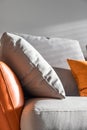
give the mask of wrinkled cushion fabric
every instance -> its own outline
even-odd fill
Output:
[[[19,78],[22,84],[33,96],[46,97],[60,98],[64,98],[65,96],[65,92],[62,84],[59,78],[53,69],[39,53],[31,44],[21,37],[17,35],[9,33],[4,33],[1,38],[2,56],[2,60],[8,64],[14,71]]]
[[[55,38],[48,38],[41,36],[36,36],[25,34],[20,34],[20,36],[22,36],[24,38],[38,50],[42,55],[49,63],[51,66],[63,68],[68,69],[70,69],[68,64],[66,60],[67,60],[67,58],[77,59],[81,60],[80,59],[84,60],[84,57],[80,46],[78,41],[69,39],[60,38],[56,37],[57,38],[53,37]]]
[[[26,105],[23,111],[21,119],[21,130],[54,130],[87,130],[87,121],[86,123],[87,117],[87,98],[85,97],[73,97],[69,96],[71,97],[66,97],[66,98],[62,100],[50,99],[31,99]]]

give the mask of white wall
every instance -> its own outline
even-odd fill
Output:
[[[28,33],[38,35],[46,35],[51,31],[52,33],[53,28],[54,28],[58,25],[65,23],[69,23],[78,21],[87,20],[87,0],[0,0],[0,33],[5,32],[3,31],[17,32],[24,33]],[[46,34],[44,29],[46,29],[47,31],[47,33]],[[52,30],[51,28],[52,26]],[[49,30],[47,30],[48,28]],[[49,28],[50,26],[50,29]],[[43,31],[44,30],[44,33]]]

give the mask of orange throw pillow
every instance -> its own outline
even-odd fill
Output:
[[[21,111],[23,107],[24,101],[24,99],[22,91],[21,86],[16,76],[8,66],[4,63],[0,61],[0,130],[20,130],[20,121]]]
[[[78,89],[79,89],[80,96],[87,96],[87,61],[73,60],[69,59],[67,60],[70,67],[73,75],[78,85]]]

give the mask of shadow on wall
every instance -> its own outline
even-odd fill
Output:
[[[43,35],[43,32],[39,33],[38,29],[41,28],[43,28],[47,26],[47,29],[51,28],[50,27],[48,28],[49,25],[54,25],[61,24],[69,22],[83,20],[86,18],[87,18],[87,7],[86,0],[50,0],[42,0],[44,1],[36,0],[0,0],[0,32],[4,32],[5,31],[29,33],[29,32],[35,34],[38,32],[38,33]],[[59,29],[59,26],[57,26],[57,29]],[[51,30],[47,32],[49,32],[52,30],[50,29]],[[55,28],[55,26],[52,27]]]

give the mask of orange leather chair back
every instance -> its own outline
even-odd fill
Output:
[[[0,130],[20,130],[20,119],[21,113],[23,106],[24,102],[24,98],[21,86],[16,76],[12,71],[5,63],[1,62],[0,63]]]

